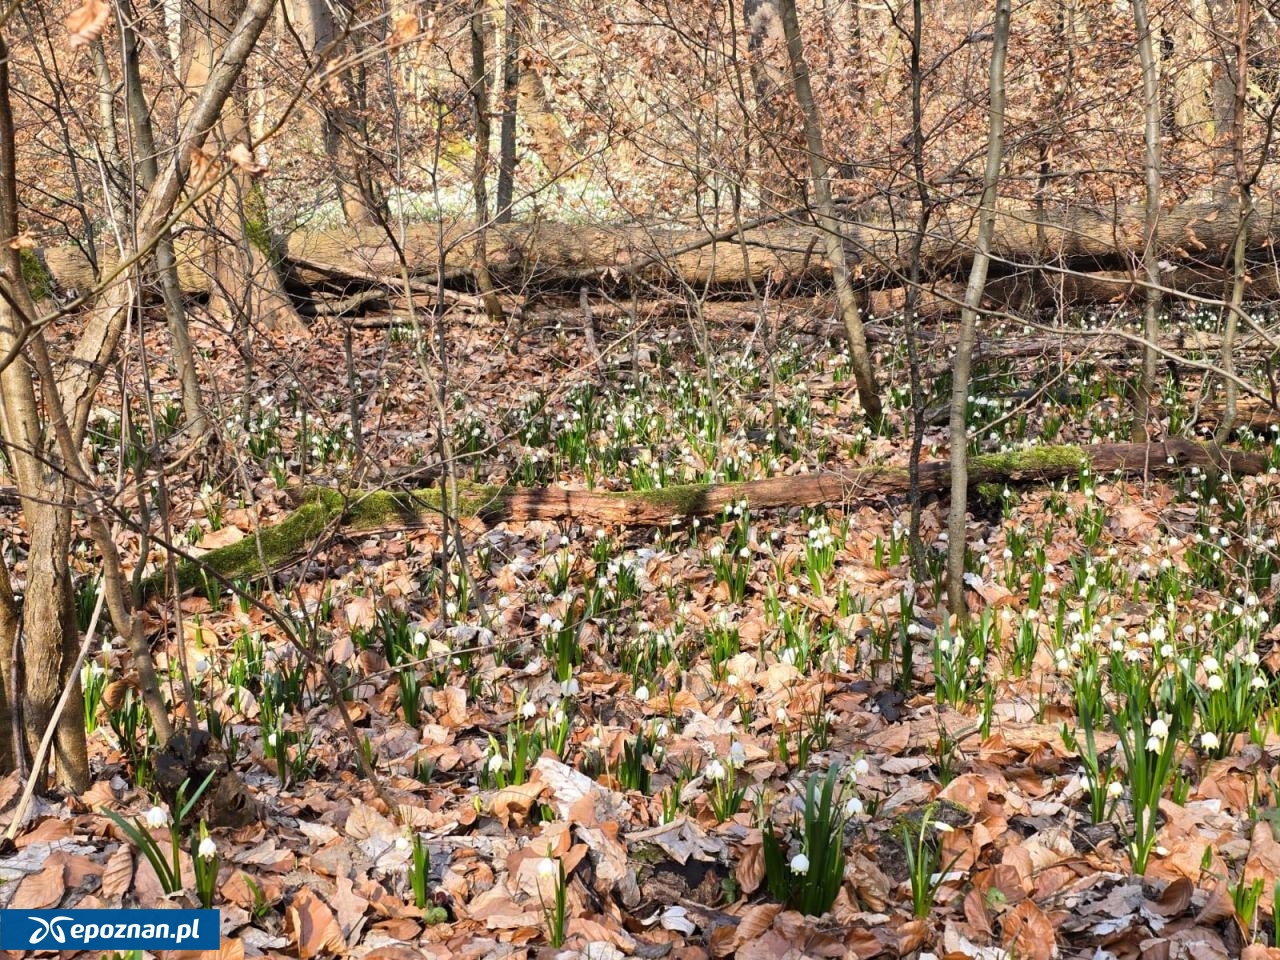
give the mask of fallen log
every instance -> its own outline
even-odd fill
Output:
[[[720,514],[726,508],[745,501],[755,510],[847,503],[863,499],[906,494],[909,488],[907,467],[878,465],[847,470],[818,472],[737,483],[682,485],[654,491],[605,492],[555,487],[524,489],[461,483],[456,491],[460,512],[490,523],[547,520],[657,527],[687,518]],[[301,555],[326,532],[353,533],[414,527],[439,521],[441,508],[440,488],[409,491],[377,491],[347,496],[332,489],[311,489],[300,506],[282,522],[263,529],[257,538],[251,537],[179,564],[179,584],[184,590],[200,587],[206,577],[224,581],[260,576]],[[1162,443],[1035,447],[1007,453],[970,457],[969,483],[1028,483],[1050,481],[1077,474],[1085,466],[1098,474],[1167,474],[1198,465],[1238,477],[1265,471],[1267,462],[1265,455],[1173,438]],[[950,484],[950,461],[936,460],[920,464],[920,487],[925,492],[944,492]],[[158,575],[149,582],[152,590],[159,587]]]
[[[489,225],[486,232],[487,265],[493,280],[511,290],[575,287],[583,283],[643,283],[667,287],[694,286],[703,289],[737,289],[827,282],[831,276],[816,229],[799,216],[789,220],[781,217],[716,234],[698,226],[583,226],[548,221]],[[998,211],[989,297],[996,307],[1120,301],[1140,292],[1137,268],[1145,246],[1144,209],[1140,206],[1031,208],[1008,205]],[[461,289],[474,288],[475,229],[467,222],[411,224],[394,245],[383,229],[351,227],[296,231],[288,237],[282,268],[296,291],[314,290],[340,298],[371,285],[402,293],[405,272],[415,291],[429,292],[439,283]],[[1216,298],[1229,278],[1222,268],[1238,228],[1232,204],[1187,203],[1163,212],[1153,247],[1167,267],[1161,279],[1170,287]],[[912,203],[891,208],[881,203],[847,209],[842,229],[852,271],[868,291],[875,311],[893,310],[900,301],[917,218]],[[927,286],[924,310],[945,313],[958,298],[955,282],[969,268],[976,228],[972,204],[957,201],[935,207],[920,254]],[[1280,232],[1280,204],[1268,198],[1258,200],[1246,234],[1254,265],[1248,296],[1257,299],[1274,296],[1279,286],[1271,250]],[[40,252],[54,280],[64,289],[92,290],[96,275],[79,249],[60,247]],[[197,238],[182,236],[176,244],[181,283],[189,293],[208,288]]]

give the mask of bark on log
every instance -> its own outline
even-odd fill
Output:
[[[490,225],[487,232],[488,266],[493,278],[509,290],[633,280],[669,286],[674,279],[697,287],[740,288],[748,282],[827,282],[831,278],[818,233],[812,226],[780,220],[714,236],[700,227],[592,227],[551,222]],[[990,292],[994,304],[1112,301],[1136,292],[1136,265],[1143,249],[1144,210],[1141,206],[1045,208],[1005,207],[998,212],[992,252],[998,261]],[[294,284],[345,294],[377,282],[398,290],[402,271],[396,248],[380,228],[343,227],[326,230],[300,230],[289,236],[284,267]],[[1172,287],[1217,297],[1227,279],[1222,269],[1238,227],[1232,204],[1188,203],[1163,212],[1154,249],[1169,267],[1161,276]],[[880,204],[846,209],[843,229],[851,270],[870,291],[900,287],[916,221],[913,204],[904,203],[892,209]],[[420,290],[442,279],[446,285],[468,287],[474,282],[475,233],[470,223],[409,225],[403,249],[413,286]],[[922,252],[926,278],[937,285],[933,308],[943,311],[954,296],[953,279],[967,269],[977,228],[974,207],[958,202],[936,208]],[[1280,284],[1271,251],[1280,229],[1280,202],[1260,199],[1249,222],[1248,245],[1257,266],[1249,293],[1256,299],[1275,295]],[[95,279],[81,252],[68,247],[42,251],[54,279],[65,288],[90,290]],[[185,290],[198,293],[208,287],[192,243],[179,240],[180,273]],[[1042,263],[1089,273],[1080,277],[1039,270]],[[893,306],[889,293],[876,308]]]
[[[908,492],[906,467],[874,466],[852,470],[826,471],[739,483],[686,485],[648,492],[604,492],[558,488],[520,489],[464,484],[457,490],[461,512],[489,522],[543,520],[573,521],[590,524],[665,525],[681,518],[715,515],[745,499],[754,510],[843,503]],[[334,490],[312,490],[307,501],[284,521],[262,531],[259,543],[253,536],[179,565],[179,582],[184,589],[200,587],[204,569],[226,581],[264,574],[262,558],[272,569],[299,555],[327,530],[352,532],[410,527],[439,521],[441,490],[432,488],[405,492],[378,491],[348,499]],[[970,483],[1038,483],[1075,475],[1085,465],[1096,473],[1167,474],[1193,466],[1214,468],[1238,477],[1265,471],[1266,456],[1173,438],[1163,443],[1041,447],[969,458]],[[945,492],[949,483],[950,461],[938,460],[921,463],[920,484],[925,492]],[[154,577],[148,586],[151,591],[159,586]]]

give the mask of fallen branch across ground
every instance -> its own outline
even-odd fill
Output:
[[[654,491],[607,492],[551,487],[532,489],[460,484],[456,494],[460,513],[490,522],[548,520],[660,527],[685,518],[720,514],[726,507],[745,501],[755,510],[849,503],[869,498],[902,495],[908,491],[908,469],[896,466],[873,466],[736,483],[682,485]],[[300,506],[284,520],[236,543],[213,551],[179,566],[179,581],[184,590],[200,587],[204,577],[224,581],[260,576],[300,556],[327,531],[350,533],[413,527],[439,522],[442,490],[431,488],[412,491],[377,491],[350,496],[331,489],[311,489]],[[982,455],[970,458],[970,483],[1039,483],[1073,476],[1086,466],[1097,474],[1169,474],[1197,465],[1238,477],[1265,471],[1266,456],[1178,439],[1158,443],[1036,447],[1010,453]],[[949,460],[922,462],[919,483],[923,492],[944,492],[949,482]]]

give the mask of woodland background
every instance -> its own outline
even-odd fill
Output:
[[[0,789],[8,824],[0,902],[26,908],[200,903],[221,907],[226,956],[621,956],[1270,957],[1280,954],[1280,843],[1273,834],[1278,737],[1276,296],[1274,122],[1280,106],[1280,10],[1243,0],[645,3],[15,0],[0,13],[0,415],[6,479],[0,588]]]

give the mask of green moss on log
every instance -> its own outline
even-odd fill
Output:
[[[231,580],[261,576],[302,551],[342,512],[343,497],[335,491],[312,491],[304,503],[281,522],[262,527],[256,536],[251,535],[233,544],[213,550],[201,556],[197,562],[183,562],[178,567],[179,588],[185,590],[204,587],[205,572]],[[145,592],[151,593],[163,584],[163,574],[159,573],[148,579]]]
[[[711,484],[684,484],[647,491],[626,491],[612,492],[610,496],[624,503],[646,503],[658,508],[669,511],[673,517],[695,515],[701,512],[711,488]]]
[[[53,295],[54,282],[49,270],[40,256],[35,250],[22,247],[19,251],[20,268],[23,279],[33,300],[38,301],[49,298]]]
[[[1028,476],[1053,475],[1074,472],[1089,465],[1089,458],[1086,452],[1078,446],[1053,445],[1033,447],[1000,453],[974,455],[970,461],[970,473],[992,474],[1015,479]]]

